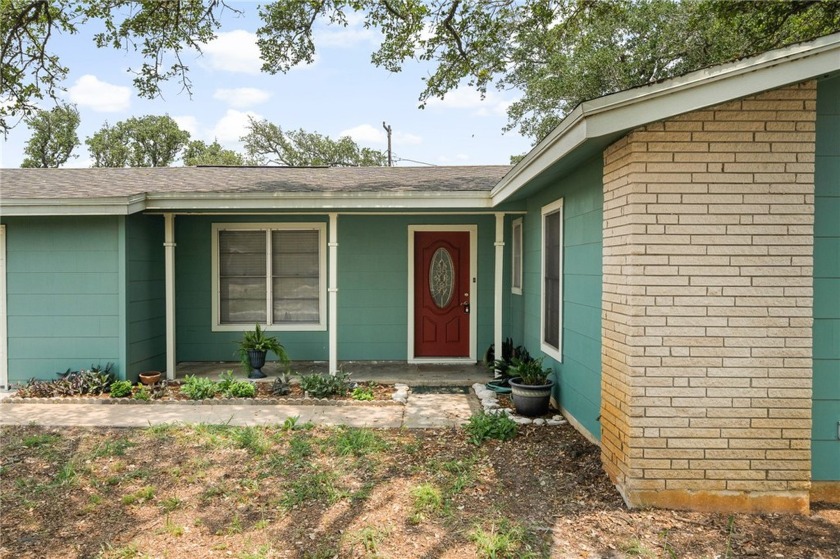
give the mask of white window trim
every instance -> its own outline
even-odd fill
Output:
[[[564,222],[563,199],[561,198],[541,208],[541,238],[540,253],[541,257],[540,280],[540,339],[541,351],[557,361],[562,363],[563,331],[563,278],[564,274],[563,245]],[[559,293],[558,325],[559,329],[558,336],[558,347],[555,348],[545,342],[545,246],[546,233],[545,228],[545,216],[559,211],[560,223],[560,255]]]
[[[226,231],[316,230],[319,232],[319,321],[310,323],[278,324],[269,323],[259,325],[266,330],[273,331],[326,331],[327,319],[327,252],[326,223],[317,222],[311,223],[296,222],[290,223],[244,223],[213,223],[211,244],[212,260],[212,332],[240,332],[253,328],[243,324],[221,324],[220,316],[219,247],[219,231]],[[267,311],[270,310],[271,286],[267,284]],[[267,259],[267,273],[269,278],[271,261]],[[270,312],[267,312],[267,320],[271,319]]]
[[[524,238],[523,227],[523,218],[520,217],[512,221],[511,234],[511,293],[518,295],[522,295],[523,291],[524,247],[523,242]],[[515,261],[513,253],[518,243],[519,249],[519,263],[518,267],[514,265]],[[515,287],[518,283],[519,287]]]

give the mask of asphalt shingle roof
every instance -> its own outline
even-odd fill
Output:
[[[341,193],[370,192],[489,192],[511,168],[510,166],[457,166],[452,167],[209,167],[123,168],[55,169],[0,169],[0,199],[76,199],[168,193],[177,194],[208,193],[228,194],[247,193]]]

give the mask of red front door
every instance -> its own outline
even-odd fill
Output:
[[[415,307],[414,328],[414,355],[419,358],[438,357],[456,358],[469,357],[470,323],[470,256],[469,251],[470,243],[469,232],[438,232],[416,231],[414,237],[414,300]]]

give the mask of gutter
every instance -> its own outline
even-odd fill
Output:
[[[545,138],[534,147],[491,191],[493,206],[503,202],[534,178],[590,140],[631,130],[645,124],[802,81],[840,70],[840,32],[813,41],[767,52],[756,56],[698,71],[657,83],[619,92],[581,103]]]

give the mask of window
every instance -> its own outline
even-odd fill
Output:
[[[214,330],[238,330],[258,323],[274,330],[308,330],[325,329],[326,280],[325,273],[325,224],[300,223],[278,224],[243,224],[213,224],[213,300]]]
[[[523,218],[517,218],[512,223],[512,250],[511,254],[512,268],[512,277],[511,281],[512,293],[522,295],[523,263]]]
[[[562,295],[563,251],[563,200],[561,199],[542,208],[542,282],[543,280],[541,299],[542,308],[541,331],[541,348],[545,353],[558,360],[562,361]]]

